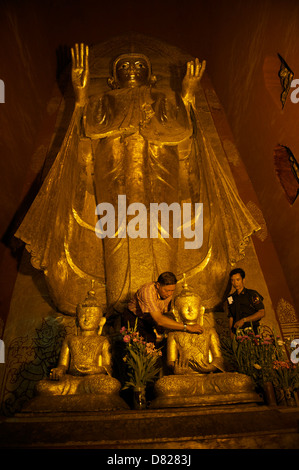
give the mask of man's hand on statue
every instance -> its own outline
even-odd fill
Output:
[[[58,381],[65,375],[66,369],[63,367],[58,367],[53,369],[52,369],[50,373],[50,379],[53,380]]]
[[[189,333],[193,333],[202,334],[204,330],[203,327],[198,324],[194,324],[196,325],[187,325],[187,332]]]
[[[206,64],[205,59],[201,64],[198,58],[196,58],[195,61],[191,61],[187,63],[187,71],[182,83],[182,95],[184,99],[188,100],[192,100],[205,70]]]
[[[85,104],[87,97],[87,93],[89,81],[89,63],[88,59],[89,55],[89,48],[82,43],[81,42],[80,47],[76,43],[74,48],[71,48],[72,62],[72,81],[76,98],[76,102],[81,105]]]

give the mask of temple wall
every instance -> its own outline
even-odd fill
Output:
[[[237,1],[230,2],[217,2],[211,11],[210,34],[212,38],[207,58],[209,73],[218,96],[224,108],[239,152],[255,191],[273,245],[272,249],[264,243],[258,243],[256,247],[273,301],[276,308],[281,298],[285,297],[299,313],[299,292],[298,288],[299,272],[299,202],[298,197],[292,207],[288,201],[274,170],[274,149],[278,143],[289,147],[298,162],[299,154],[298,123],[299,105],[291,102],[289,93],[286,103],[283,109],[280,101],[281,87],[278,75],[280,63],[277,53],[282,56],[294,73],[296,80],[299,66],[298,34],[299,20],[299,4],[294,1],[264,1],[260,2],[250,1]],[[273,265],[274,258],[279,262],[283,271]],[[292,295],[287,294],[284,284],[284,277]],[[242,189],[242,184],[238,184],[241,197]],[[238,172],[237,166],[233,164],[234,170]]]
[[[1,293],[0,308],[0,338],[8,314],[11,296],[18,269],[18,264],[23,248],[11,239],[18,222],[22,219],[35,195],[40,183],[39,176],[46,154],[48,142],[47,135],[44,142],[38,140],[38,136],[44,132],[44,120],[50,117],[53,111],[47,107],[55,81],[56,56],[51,49],[48,36],[45,32],[44,25],[44,16],[40,17],[33,2],[9,2],[1,2],[0,9],[0,38],[2,46],[0,52],[0,78],[5,82],[5,103],[0,104],[1,153],[0,164],[0,234],[1,238],[0,247],[0,289]]]

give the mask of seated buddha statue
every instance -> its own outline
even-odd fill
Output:
[[[224,371],[224,362],[222,357],[220,343],[218,335],[214,327],[205,326],[203,334],[195,335],[180,331],[174,331],[169,333],[167,343],[167,364],[173,370],[174,374],[181,374],[207,373],[217,371]],[[189,325],[200,324],[203,328],[204,324],[204,315],[205,309],[201,304],[200,296],[193,292],[184,281],[182,292],[175,298],[174,304],[173,313],[177,321]]]
[[[172,312],[176,320],[187,325],[198,323],[203,327],[203,333],[195,335],[186,331],[175,331],[168,333],[167,342],[167,364],[172,374],[161,377],[155,384],[156,397],[150,405],[154,408],[182,406],[198,406],[211,404],[255,402],[262,401],[255,391],[255,387],[251,377],[235,372],[226,372],[219,337],[214,327],[210,323],[201,302],[200,296],[189,287],[185,281],[182,290],[174,299]]]
[[[77,321],[78,331],[77,335],[71,335],[64,340],[61,350],[59,360],[57,367],[52,369],[49,378],[40,381],[37,385],[36,390],[38,395],[43,397],[48,396],[76,396],[76,401],[82,409],[82,402],[87,399],[83,397],[88,394],[88,401],[90,402],[92,394],[96,399],[97,407],[106,409],[123,408],[127,407],[118,394],[121,387],[120,382],[112,376],[112,365],[109,339],[102,334],[103,327],[105,324],[106,320],[103,316],[102,310],[97,303],[95,292],[91,290],[85,300],[77,306]],[[78,401],[78,396],[81,397]]]

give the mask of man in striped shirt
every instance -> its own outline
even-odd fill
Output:
[[[172,297],[176,287],[177,280],[175,275],[170,272],[164,272],[159,276],[157,281],[145,284],[139,288],[132,299],[128,304],[128,307],[124,314],[125,326],[127,326],[128,320],[132,328],[135,324],[136,318],[138,318],[137,329],[147,342],[156,342],[156,335],[154,329],[161,334],[165,329],[170,330],[187,331],[191,333],[203,333],[203,328],[199,325],[187,325],[176,321],[166,315],[169,311]]]

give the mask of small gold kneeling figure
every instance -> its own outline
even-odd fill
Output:
[[[97,304],[95,297],[95,292],[91,290],[84,302],[77,305],[77,320],[79,328],[79,333],[66,338],[63,343],[60,355],[58,366],[51,370],[50,377],[39,382],[37,386],[37,393],[40,395],[74,395],[91,393],[108,395],[117,393],[120,389],[120,382],[111,376],[112,369],[111,364],[110,344],[108,338],[102,335],[102,330],[106,320],[103,316],[102,310]]]
[[[178,331],[169,333],[167,343],[167,363],[175,375],[182,375],[198,373],[205,374],[219,370],[224,371],[223,361],[218,334],[214,328],[205,326],[202,334],[192,334],[187,332]],[[186,325],[193,325],[197,323],[203,326],[204,307],[202,306],[200,297],[189,288],[186,282],[184,282],[183,288],[180,294],[175,298],[173,312],[178,322],[182,322]]]

